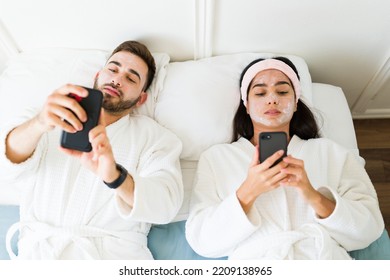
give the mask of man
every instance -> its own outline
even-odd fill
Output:
[[[154,60],[147,48],[141,43],[134,41],[126,41],[115,49],[104,67],[96,74],[94,87],[103,92],[103,105],[98,126],[90,131],[89,140],[92,146],[92,151],[88,153],[60,148],[59,141],[62,130],[72,133],[81,130],[87,118],[86,112],[74,98],[69,97],[69,93],[83,97],[87,97],[88,91],[79,86],[68,84],[53,92],[47,99],[41,111],[33,118],[14,128],[10,127],[0,136],[5,153],[1,153],[0,162],[16,178],[22,176],[27,180],[25,194],[21,202],[21,222],[9,230],[11,236],[19,228],[18,257],[24,259],[153,259],[148,247],[146,237],[152,223],[168,223],[173,219],[182,204],[183,190],[180,170],[179,157],[181,150],[181,143],[178,138],[151,119],[144,116],[131,114],[133,109],[144,104],[147,98],[146,90],[150,86],[156,69]]]

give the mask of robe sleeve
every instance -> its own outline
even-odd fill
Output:
[[[212,170],[206,157],[202,156],[199,162],[194,187],[193,193],[191,197],[190,213],[186,225],[186,238],[193,249],[200,255],[213,258],[227,256],[233,249],[250,235],[257,230],[261,223],[261,218],[257,211],[253,207],[247,216],[241,206],[235,192],[223,199],[217,194],[215,180],[213,179]]]
[[[148,139],[152,144],[145,150],[140,161],[136,172],[130,172],[135,184],[134,195],[134,204],[132,209],[117,196],[116,203],[118,211],[123,218],[141,222],[145,222],[155,224],[165,224],[170,222],[174,219],[180,208],[183,200],[183,186],[179,159],[182,148],[181,141],[173,134],[165,130],[159,129],[154,135],[154,139]]]
[[[10,181],[18,179],[24,178],[33,174],[37,168],[43,151],[44,141],[46,141],[45,134],[41,139],[31,157],[30,157],[25,161],[21,163],[14,163],[10,161],[6,155],[6,141],[9,134],[13,129],[28,119],[26,115],[22,117],[18,118],[7,124],[2,125],[0,128],[0,181]],[[32,110],[28,112],[30,117],[34,111]],[[27,139],[28,135],[25,136]]]
[[[364,248],[366,247],[380,236],[384,228],[384,222],[381,214],[377,197],[374,187],[360,160],[354,154],[347,152],[342,168],[338,186],[327,186],[317,189],[324,195],[336,202],[336,206],[332,214],[328,217],[324,219],[317,218],[317,222],[326,228],[331,236],[348,251]]]

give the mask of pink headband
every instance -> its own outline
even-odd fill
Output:
[[[279,60],[275,59],[266,59],[258,62],[249,67],[249,68],[245,73],[242,81],[240,91],[241,89],[241,98],[245,106],[247,106],[247,93],[249,85],[254,77],[260,72],[264,70],[273,69],[279,70],[285,74],[289,78],[292,83],[295,92],[296,98],[297,103],[301,93],[301,87],[297,75],[291,67],[285,63]]]

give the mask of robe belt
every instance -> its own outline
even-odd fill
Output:
[[[232,259],[287,259],[293,246],[299,242],[308,239],[312,239],[313,246],[307,249],[315,250],[318,259],[327,259],[331,258],[330,244],[332,244],[331,238],[322,227],[316,224],[306,224],[297,229],[299,230],[275,233],[265,236],[256,237],[255,243],[249,243],[238,247],[230,257]]]
[[[146,246],[147,242],[147,236],[141,233],[129,231],[117,231],[107,230],[96,227],[80,225],[81,226],[61,227],[56,227],[45,223],[37,222],[19,222],[12,225],[9,229],[6,236],[6,245],[7,251],[11,259],[16,259],[17,257],[11,246],[11,242],[13,237],[17,231],[26,228],[32,231],[33,235],[27,238],[34,244],[39,243],[39,245],[43,247],[41,251],[46,253],[45,259],[54,259],[58,258],[63,250],[72,242],[83,251],[92,259],[101,259],[100,255],[96,247],[89,238],[97,238],[110,237],[137,243]],[[54,248],[49,244],[48,239],[51,237],[60,237],[68,241],[58,248]]]

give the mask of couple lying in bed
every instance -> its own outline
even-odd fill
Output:
[[[147,244],[147,236],[152,224],[167,224],[174,218],[183,201],[183,187],[179,159],[182,144],[175,135],[148,117],[132,114],[133,109],[143,105],[156,68],[153,58],[145,46],[135,41],[126,41],[115,49],[102,69],[96,74],[94,87],[103,92],[103,102],[98,125],[87,134],[92,147],[92,152],[82,152],[58,147],[62,131],[73,133],[82,130],[87,117],[83,108],[69,93],[84,98],[88,93],[85,88],[69,84],[61,87],[48,96],[42,110],[30,119],[20,119],[3,126],[0,131],[3,151],[0,155],[0,164],[7,177],[26,182],[20,210],[20,222],[11,227],[8,233],[8,239],[19,230],[18,259],[153,259]],[[186,237],[190,245],[198,254],[208,257],[227,256],[232,259],[351,259],[347,251],[365,248],[380,236],[385,227],[374,188],[359,158],[353,153],[331,141],[320,137],[318,127],[311,111],[301,100],[299,75],[294,65],[286,58],[278,57],[271,59],[258,59],[244,68],[240,81],[241,98],[233,123],[233,143],[216,145],[204,152],[200,158],[194,184],[190,213],[186,226]],[[259,163],[259,134],[263,132],[283,132],[288,144],[287,151],[278,151]],[[16,257],[10,248],[10,257]]]

